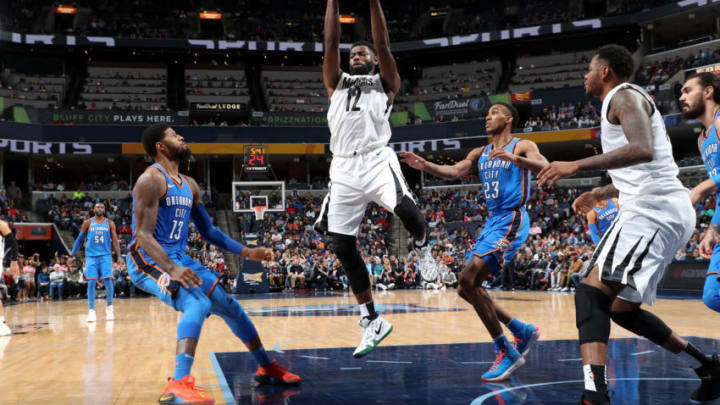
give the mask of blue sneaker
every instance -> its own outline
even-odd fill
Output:
[[[513,348],[504,349],[504,348],[499,350],[495,349],[496,357],[495,362],[486,373],[481,376],[482,380],[486,382],[492,382],[507,380],[514,371],[525,364],[525,361],[522,355]]]
[[[514,347],[524,358],[530,350],[530,346],[538,340],[540,336],[540,332],[539,328],[531,324],[526,324],[521,335],[522,336],[514,336]]]

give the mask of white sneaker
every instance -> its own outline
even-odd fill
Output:
[[[107,307],[106,308],[106,321],[114,321],[114,314],[113,307],[111,306]]]
[[[97,322],[96,321],[96,314],[95,310],[89,310],[87,321],[89,323]]]
[[[6,323],[2,322],[1,324],[0,322],[0,336],[10,336],[12,333],[11,329],[10,329]]]
[[[359,321],[359,325],[363,328],[362,335],[362,339],[360,344],[354,352],[353,355],[356,359],[362,357],[370,353],[382,340],[388,336],[394,327],[381,316],[377,316],[379,317],[370,322],[367,318],[364,318]]]
[[[425,281],[430,282],[434,282],[437,280],[438,274],[437,264],[432,256],[431,250],[431,246],[429,244],[422,248],[415,248],[415,251],[418,257],[418,268],[421,276]]]
[[[566,292],[570,290],[569,289],[568,287],[565,287],[561,289],[562,292]]]

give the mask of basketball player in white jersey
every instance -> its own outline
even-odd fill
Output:
[[[403,177],[398,159],[393,150],[387,146],[391,133],[389,118],[395,96],[400,89],[401,81],[391,50],[385,18],[379,0],[370,0],[371,28],[374,45],[366,42],[354,43],[350,51],[350,73],[343,72],[340,67],[340,24],[337,0],[328,0],[325,18],[325,50],[323,68],[323,77],[330,101],[327,117],[331,134],[330,147],[333,157],[330,169],[330,192],[323,205],[323,210],[316,224],[320,224],[327,212],[327,229],[333,236],[333,250],[343,266],[361,311],[362,340],[354,353],[354,357],[361,357],[371,352],[392,330],[392,325],[375,312],[368,273],[357,247],[356,237],[368,202],[373,201],[397,215],[414,238],[422,274],[437,269],[426,239],[427,225]],[[378,74],[378,65],[382,74]]]
[[[18,253],[18,245],[14,235],[9,226],[5,221],[0,220],[0,277],[3,272],[3,264],[6,246],[7,245],[9,252],[9,258],[11,262],[10,267],[10,271],[19,275],[19,270],[17,261]],[[12,333],[5,321],[4,310],[2,302],[0,299],[0,336],[8,336]]]
[[[601,47],[592,59],[585,77],[585,87],[588,95],[602,99],[601,128],[602,154],[572,162],[553,162],[539,173],[539,184],[553,184],[557,179],[569,177],[583,171],[607,170],[613,183],[582,194],[573,204],[574,211],[583,216],[602,199],[619,197],[620,209],[617,217],[599,242],[575,297],[576,316],[585,380],[585,389],[581,402],[586,405],[609,404],[605,364],[611,321],[677,354],[684,353],[698,361],[702,385],[693,395],[712,388],[712,376],[720,372],[720,366],[670,329],[662,320],[640,307],[644,303],[652,305],[656,297],[656,289],[665,269],[677,251],[685,245],[693,233],[696,217],[687,190],[677,178],[679,171],[672,154],[672,146],[661,115],[651,98],[641,87],[627,83],[634,71],[634,63],[629,50],[617,45]]]

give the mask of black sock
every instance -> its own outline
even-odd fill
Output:
[[[362,304],[360,304],[361,314],[362,314],[364,318],[366,318],[371,321],[379,317],[378,313],[375,310],[373,301],[369,301],[369,302]]]
[[[603,393],[607,393],[606,369],[606,365],[591,365],[591,369],[593,373],[595,383],[597,392]]]
[[[687,346],[682,350],[697,360],[702,364],[700,365],[706,365],[712,362],[711,358],[710,358],[703,353],[695,346],[692,343],[688,342]]]

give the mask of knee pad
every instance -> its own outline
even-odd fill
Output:
[[[716,277],[714,274],[707,277],[703,293],[703,301],[706,306],[711,309],[717,312],[720,312],[720,277]]]
[[[337,234],[333,234],[333,250],[343,266],[347,275],[349,283],[354,293],[359,293],[370,289],[370,280],[364,263],[357,249],[356,242],[356,237],[347,235]]]
[[[419,209],[413,200],[408,195],[403,195],[398,205],[394,208],[394,212],[401,220],[404,226],[412,236],[418,239],[422,239],[425,237],[426,229],[426,223]]]
[[[610,316],[611,298],[598,289],[586,284],[581,284],[576,290],[575,300],[576,318],[576,325],[579,331],[579,342],[581,345],[585,343],[597,342],[608,343],[610,331]]]
[[[611,318],[615,323],[632,332],[647,339],[660,346],[664,345],[672,334],[672,330],[661,320],[653,314],[640,308],[631,311],[617,312],[611,312]]]

